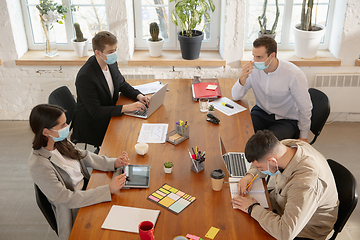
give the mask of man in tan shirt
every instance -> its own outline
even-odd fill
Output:
[[[246,158],[252,165],[246,176],[241,179],[238,184],[238,190],[240,195],[245,195],[247,191],[251,191],[251,185],[247,190],[246,187],[257,173],[261,177],[268,175],[274,175],[275,188],[270,194],[271,205],[274,211],[271,211],[260,206],[255,199],[241,196],[233,199],[233,206],[247,213],[256,220],[257,220],[264,230],[277,239],[325,239],[332,229],[337,219],[338,207],[338,196],[334,178],[325,157],[307,143],[303,141],[291,139],[280,141],[268,130],[259,131],[250,138],[246,145],[245,152]]]

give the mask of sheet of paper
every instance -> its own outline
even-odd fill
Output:
[[[141,128],[139,136],[137,142],[154,143],[165,143],[166,139],[166,135],[168,128],[168,124],[153,124],[143,123]]]
[[[261,178],[257,178],[253,183],[252,189],[248,195],[253,198],[254,198],[259,202],[261,206],[265,208],[269,208],[269,206],[266,198],[265,191]],[[231,198],[233,198],[239,196],[237,187],[237,183],[231,183],[229,184],[230,186]],[[235,178],[229,177],[229,182],[233,182],[238,181],[241,179],[239,178]]]
[[[214,238],[219,231],[220,229],[213,227],[211,227],[209,231],[206,233],[205,237],[212,239],[214,239]]]
[[[123,206],[113,205],[106,218],[101,228],[122,231],[138,233],[138,225],[143,221],[151,221],[155,225],[158,217],[160,213],[160,210],[154,210],[138,208],[128,207]]]
[[[138,90],[145,95],[150,94],[157,92],[160,88],[164,86],[163,82],[157,81],[155,82],[144,84],[134,86],[132,87]]]
[[[230,116],[246,110],[244,107],[231,100],[226,97],[223,97],[210,102],[215,108],[216,109],[225,114],[228,116]],[[230,108],[221,104],[224,102],[234,107],[235,108]]]

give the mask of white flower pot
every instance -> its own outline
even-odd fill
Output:
[[[168,168],[164,167],[165,174],[166,173],[171,173],[172,172],[172,168]]]
[[[316,55],[321,40],[324,35],[325,31],[325,26],[319,24],[315,25],[323,29],[316,31],[307,31],[299,30],[297,27],[301,25],[297,23],[294,27],[295,47],[295,54],[297,57],[304,58],[314,58]]]
[[[164,42],[164,39],[162,39],[159,41],[150,41],[151,38],[147,40],[148,45],[151,58],[152,57],[160,57],[162,54],[162,50]]]
[[[87,38],[86,41],[82,42],[76,42],[75,39],[77,38],[74,38],[71,40],[75,51],[76,56],[79,57],[84,57],[88,55],[88,44],[89,40]]]

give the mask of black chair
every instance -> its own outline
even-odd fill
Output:
[[[72,94],[68,88],[67,86],[63,86],[56,89],[49,95],[48,99],[48,103],[51,104],[59,106],[66,110],[65,114],[67,119],[67,125],[68,123],[69,125],[72,120],[75,110],[76,106],[76,102]]]
[[[35,183],[34,185],[35,189],[35,195],[37,203],[37,204],[43,214],[50,226],[56,233],[58,235],[57,223],[56,220],[55,215],[52,208],[51,204],[43,193],[38,187]]]
[[[340,231],[341,232],[344,226],[355,208],[357,204],[358,199],[357,186],[356,180],[352,173],[345,167],[339,163],[333,160],[327,159],[328,163],[333,173],[338,193],[338,197],[340,202],[339,205],[337,221],[334,225],[334,232],[330,240],[334,240]]]

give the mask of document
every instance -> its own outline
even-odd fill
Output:
[[[155,226],[157,219],[160,213],[160,210],[154,210],[138,208],[113,205],[106,218],[101,228],[113,230],[124,231],[128,232],[139,233],[138,228],[139,224],[143,221],[148,221],[152,222]]]
[[[164,86],[163,82],[157,81],[155,82],[144,84],[134,86],[132,87],[138,90],[145,95],[150,94],[157,92],[160,88]]]
[[[257,178],[253,183],[252,189],[248,195],[248,196],[253,198],[257,200],[260,204],[261,206],[265,208],[269,208],[269,206],[266,198],[265,191],[262,180],[261,178]],[[235,198],[235,197],[239,196],[237,187],[237,183],[229,183],[230,186],[231,198]],[[229,177],[229,182],[236,182],[240,181],[241,178],[239,178]]]
[[[168,124],[153,124],[143,123],[141,128],[139,136],[137,142],[154,143],[165,143],[166,139],[166,135],[168,128]]]
[[[231,100],[226,97],[224,97],[215,100],[209,103],[214,106],[214,108],[227,115],[228,116],[230,116],[246,110],[247,109]],[[234,107],[232,108],[228,107],[223,105],[223,103],[224,103]]]

